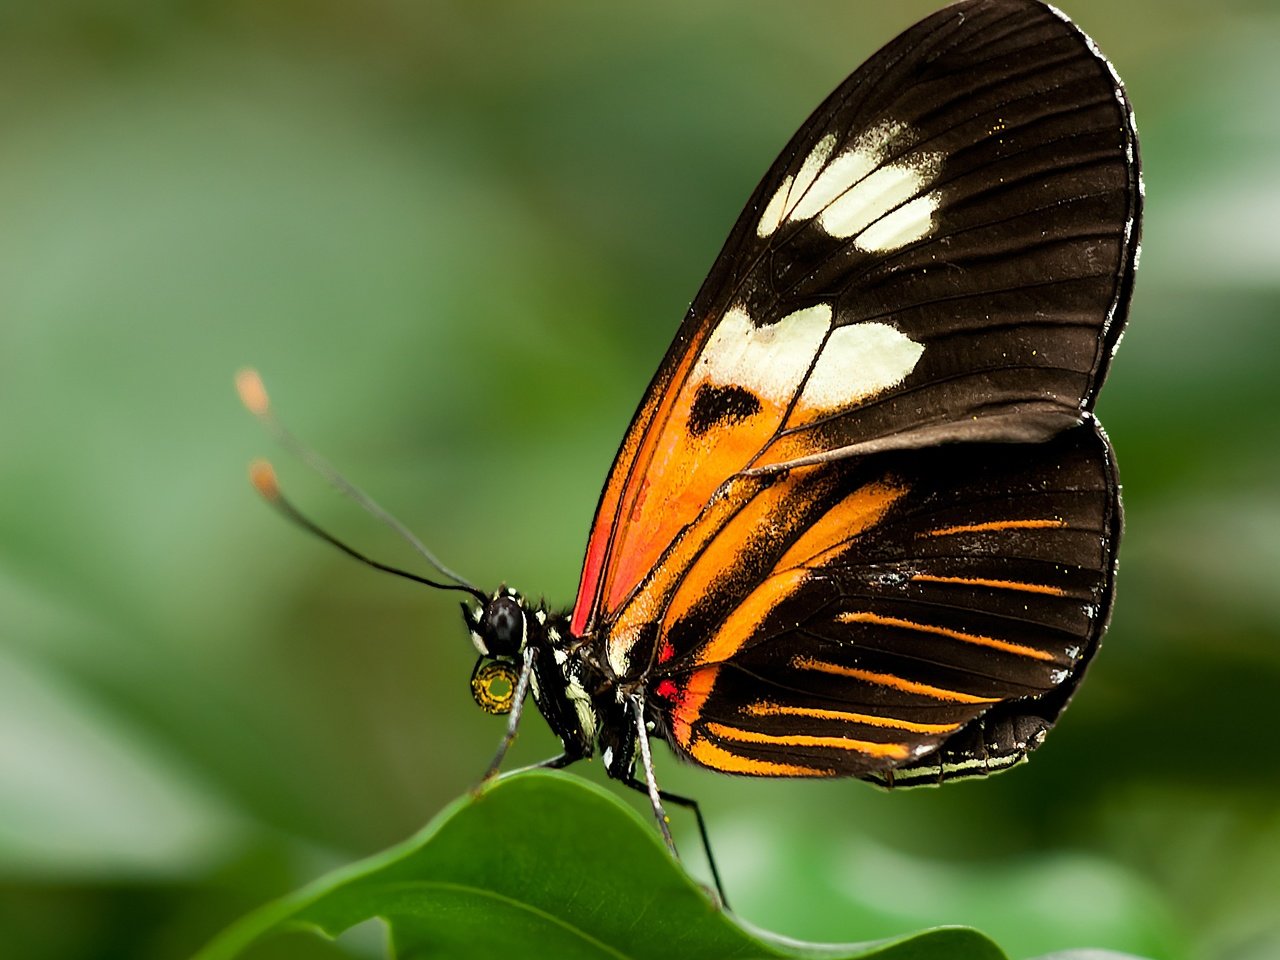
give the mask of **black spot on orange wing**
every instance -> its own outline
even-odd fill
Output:
[[[736,424],[752,417],[762,409],[758,398],[748,390],[736,385],[724,386],[701,384],[695,394],[688,419],[688,430],[695,436],[701,436],[713,427]]]

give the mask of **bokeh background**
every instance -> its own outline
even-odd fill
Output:
[[[245,483],[244,463],[272,447],[232,396],[233,370],[258,365],[285,419],[471,578],[570,603],[598,489],[641,391],[752,186],[808,111],[873,49],[935,6],[934,0],[882,4],[656,0],[623,8],[581,0],[517,3],[6,0],[0,11],[0,936],[5,955],[32,959],[183,957],[245,910],[412,833],[482,772],[502,726],[473,707],[466,683],[473,659],[453,598],[360,568],[272,516]],[[1098,408],[1120,453],[1128,516],[1116,617],[1100,658],[1066,718],[1029,766],[987,782],[887,795],[860,784],[743,782],[658,761],[665,786],[701,797],[739,913],[764,928],[807,939],[863,940],[942,922],[977,924],[1017,956],[1088,944],[1176,960],[1262,960],[1280,955],[1280,775],[1272,724],[1280,689],[1280,376],[1280,14],[1274,1],[1063,0],[1118,65],[1138,111],[1149,187],[1146,243],[1130,329]],[[286,456],[279,459],[285,486],[324,525],[390,562],[413,562],[402,544]],[[360,930],[336,945],[279,940],[260,956],[376,955],[377,931]],[[515,763],[550,756],[555,745],[535,716],[517,745]],[[705,871],[688,821],[675,814],[693,872]]]

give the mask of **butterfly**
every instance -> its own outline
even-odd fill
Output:
[[[607,478],[591,529],[573,609],[555,612],[507,587],[484,592],[431,560],[448,581],[416,580],[472,594],[463,614],[478,656],[471,688],[480,707],[510,719],[492,774],[514,737],[529,696],[561,743],[563,752],[541,765],[558,769],[600,753],[609,776],[648,794],[665,840],[674,852],[663,804],[692,805],[706,845],[706,827],[695,803],[658,787],[651,741],[662,740],[682,759],[721,773],[766,777],[854,777],[896,787],[984,775],[1013,766],[1040,745],[1076,689],[1100,642],[1111,608],[1122,514],[1113,449],[1092,411],[1125,322],[1138,258],[1143,196],[1133,115],[1120,80],[1094,43],[1059,11],[1036,0],[965,0],[934,13],[898,36],[837,87],[798,130],[752,194],[641,401]],[[265,394],[251,375],[240,390],[251,408],[269,417]],[[273,475],[258,467],[255,483],[285,509]]]

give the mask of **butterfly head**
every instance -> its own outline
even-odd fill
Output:
[[[512,709],[519,673],[518,661],[528,643],[529,631],[528,621],[529,611],[519,594],[504,585],[478,607],[463,602],[462,610],[472,642],[480,656],[471,676],[471,690],[476,703],[488,714],[507,714]]]
[[[523,651],[528,641],[528,610],[522,597],[513,590],[505,586],[500,588],[479,607],[466,603],[462,604],[463,613],[473,645],[483,658],[517,658]]]

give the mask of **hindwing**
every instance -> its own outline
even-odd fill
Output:
[[[1109,445],[1091,420],[1031,449],[1009,444],[967,444],[885,454],[850,465],[818,465],[758,479],[721,518],[709,510],[679,539],[666,559],[686,570],[666,596],[648,598],[663,613],[618,669],[647,678],[652,710],[674,747],[700,764],[728,772],[774,776],[867,776],[894,769],[910,782],[912,766],[941,780],[934,755],[973,750],[974,734],[1004,723],[1025,755],[1060,712],[1093,653],[1108,616],[1120,526],[1118,490]]]

